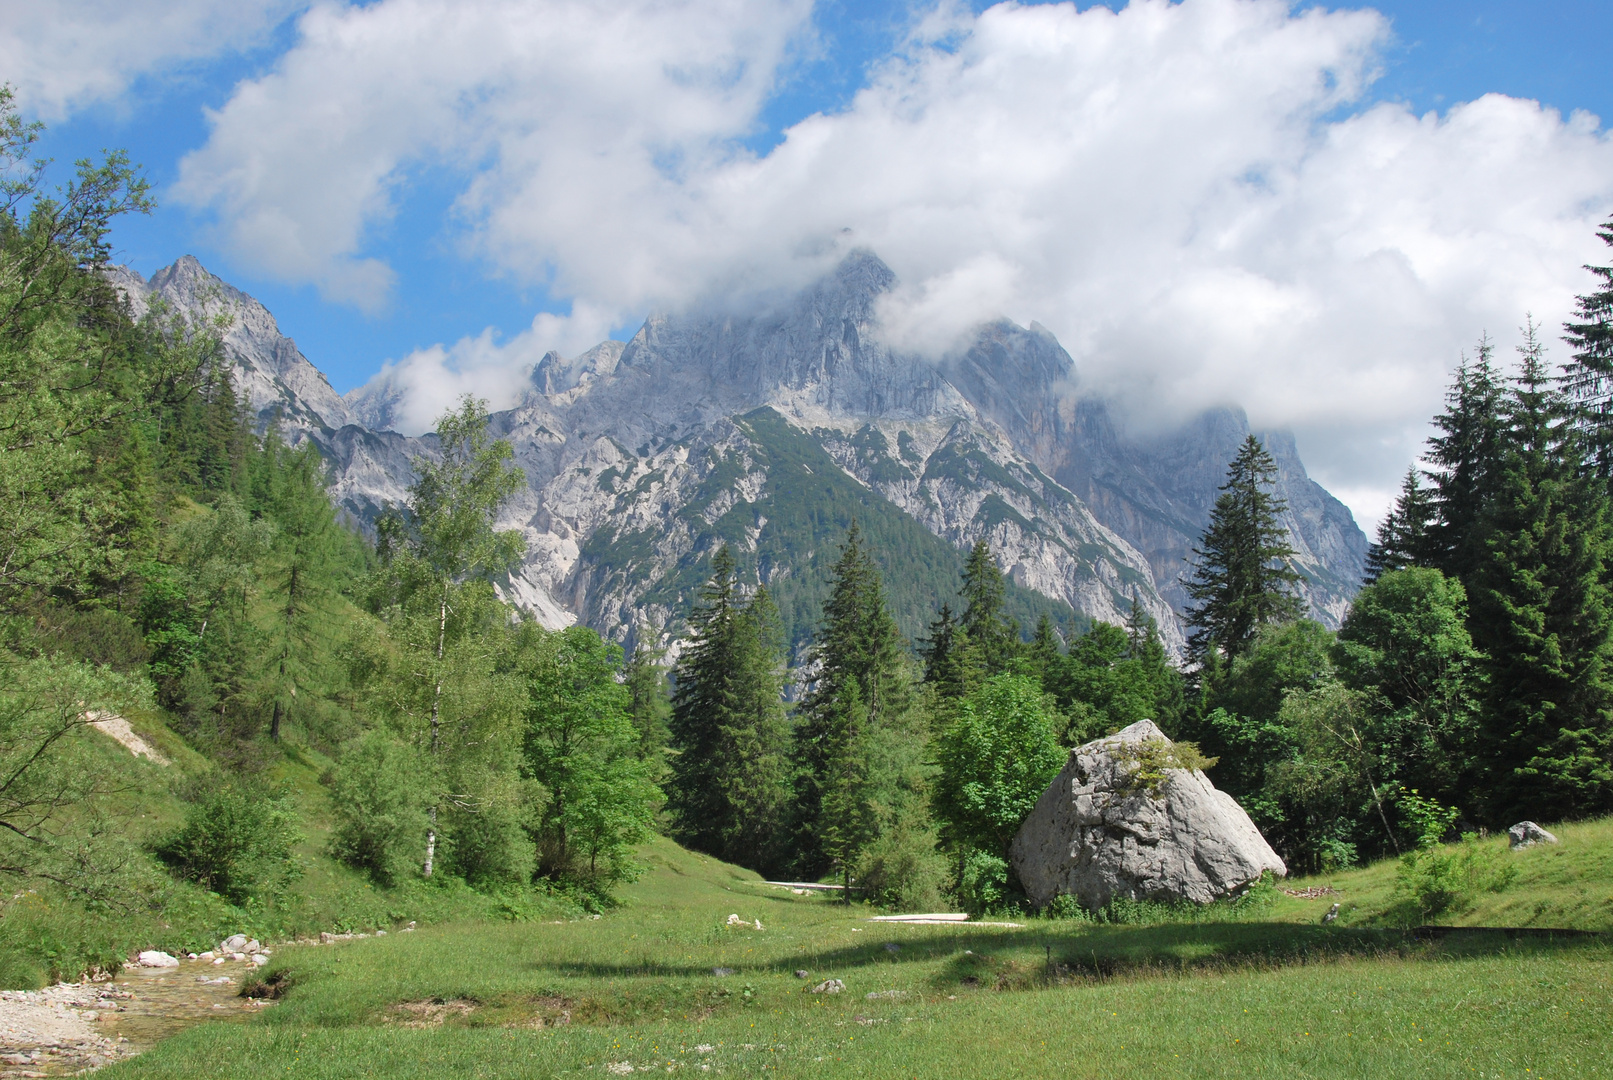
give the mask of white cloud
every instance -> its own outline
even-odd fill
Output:
[[[25,109],[54,121],[80,107],[119,98],[136,78],[145,75],[170,73],[188,63],[218,56],[260,43],[270,30],[307,0],[44,0],[0,0],[0,80],[13,84]]]
[[[349,401],[377,400],[387,402],[386,427],[414,436],[434,429],[442,413],[465,394],[488,401],[494,411],[514,406],[529,387],[532,368],[551,349],[567,357],[576,356],[609,336],[614,321],[606,310],[579,303],[568,316],[541,312],[526,331],[507,342],[500,342],[491,329],[461,339],[451,346],[438,345],[416,350],[396,362],[389,362],[369,383],[349,396]]]
[[[217,211],[226,243],[263,271],[283,279],[317,282],[329,297],[378,311],[387,301],[390,272],[361,253],[371,229],[388,221],[412,167],[448,167],[468,175],[462,211],[477,222],[478,246],[502,266],[531,280],[555,275],[563,292],[610,301],[668,293],[686,275],[656,240],[637,231],[667,211],[662,193],[698,183],[731,154],[726,140],[751,129],[792,37],[805,26],[806,0],[618,0],[385,0],[361,9],[316,8],[301,19],[299,41],[269,76],[243,83],[212,119],[209,143],[183,160],[179,198]]]
[[[741,150],[806,14],[801,3],[597,4],[385,0],[362,10],[317,9],[302,20],[302,38],[271,76],[245,84],[215,117],[211,141],[185,162],[183,194],[216,210],[239,255],[271,272],[371,306],[384,300],[387,268],[368,262],[366,236],[393,212],[412,167],[447,165],[465,170],[455,236],[499,271],[535,282],[610,321],[736,289],[787,286],[821,270],[848,241],[875,249],[904,281],[884,311],[891,338],[935,351],[968,322],[1000,313],[1049,326],[1075,355],[1086,385],[1119,395],[1144,423],[1217,402],[1244,403],[1257,426],[1293,425],[1314,470],[1372,516],[1416,449],[1452,362],[1485,329],[1505,340],[1527,311],[1553,326],[1588,282],[1578,266],[1603,254],[1591,228],[1613,210],[1613,142],[1594,119],[1494,95],[1427,117],[1393,104],[1359,108],[1390,26],[1372,10],[1292,13],[1285,0],[1139,0],[1123,11],[1004,4],[978,15],[940,5],[842,113],[806,118],[763,157]]]

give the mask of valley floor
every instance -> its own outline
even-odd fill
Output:
[[[1607,1051],[1613,1020],[1613,949],[1600,941],[1516,940],[1493,934],[1437,943],[1367,924],[1393,870],[1377,867],[1288,885],[1339,891],[1314,898],[1281,897],[1258,912],[1122,927],[1030,919],[1020,928],[878,924],[867,910],[766,886],[752,874],[659,842],[646,852],[651,869],[626,892],[624,908],[600,918],[557,923],[460,923],[380,938],[278,950],[268,977],[282,971],[283,999],[247,1023],[198,1026],[105,1073],[110,1077],[545,1077],[677,1072],[860,1077],[1588,1077],[1613,1075]],[[1562,829],[1563,846],[1519,853],[1520,881],[1470,914],[1519,917],[1522,899],[1581,924],[1606,923],[1613,897],[1604,863],[1609,823]],[[1347,917],[1323,928],[1319,913],[1339,899]],[[842,993],[812,992],[828,978],[844,981]]]

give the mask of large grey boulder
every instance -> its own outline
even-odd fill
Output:
[[[1512,851],[1534,846],[1538,843],[1558,844],[1558,838],[1534,822],[1527,819],[1508,828],[1509,845]]]
[[[1152,721],[1145,720],[1073,750],[1064,769],[1044,793],[1012,842],[1009,856],[1030,900],[1041,907],[1058,895],[1069,894],[1091,910],[1103,907],[1115,898],[1208,902],[1240,893],[1268,870],[1282,877],[1287,869],[1234,798],[1216,789],[1201,771],[1167,767],[1152,783],[1139,776],[1140,759],[1169,760],[1170,742]]]

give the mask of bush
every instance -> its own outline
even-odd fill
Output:
[[[1507,852],[1494,842],[1486,844],[1474,833],[1467,833],[1454,851],[1430,845],[1402,856],[1396,875],[1395,893],[1421,918],[1431,918],[1448,913],[1458,913],[1471,907],[1478,894],[1485,891],[1500,892],[1511,886],[1519,870],[1507,860]]]
[[[1058,894],[1043,909],[1041,913],[1044,918],[1055,920],[1067,920],[1085,922],[1093,922],[1093,915],[1074,896],[1067,894]]]
[[[898,823],[871,842],[862,853],[856,869],[857,880],[862,884],[869,899],[883,907],[906,912],[941,910],[948,871],[946,861],[936,848],[936,837],[932,829]]]
[[[1008,905],[1011,894],[1009,881],[1010,867],[1004,859],[974,848],[963,859],[957,892],[958,900],[966,910],[973,914],[980,914],[1003,911]]]
[[[188,808],[182,828],[155,845],[154,854],[179,874],[240,906],[253,898],[280,891],[297,875],[292,850],[300,840],[285,794],[243,790],[239,785],[231,783],[221,786]]]
[[[350,746],[334,774],[331,794],[335,820],[330,846],[333,856],[368,873],[380,884],[392,885],[407,877],[423,858],[427,821],[425,809],[428,794],[424,780],[426,765],[418,751],[378,731],[366,734]]]
[[[480,787],[489,794],[474,808],[456,809],[444,818],[447,831],[444,847],[444,864],[476,888],[530,882],[534,871],[535,849],[526,831],[532,817],[517,785],[500,783],[490,780]]]

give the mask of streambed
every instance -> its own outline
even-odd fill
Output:
[[[40,991],[0,993],[0,1078],[66,1076],[142,1052],[163,1039],[198,1023],[240,1021],[273,1003],[239,997],[242,982],[255,976],[257,969],[252,963],[181,959],[178,968],[127,967],[114,979],[52,986]]]

